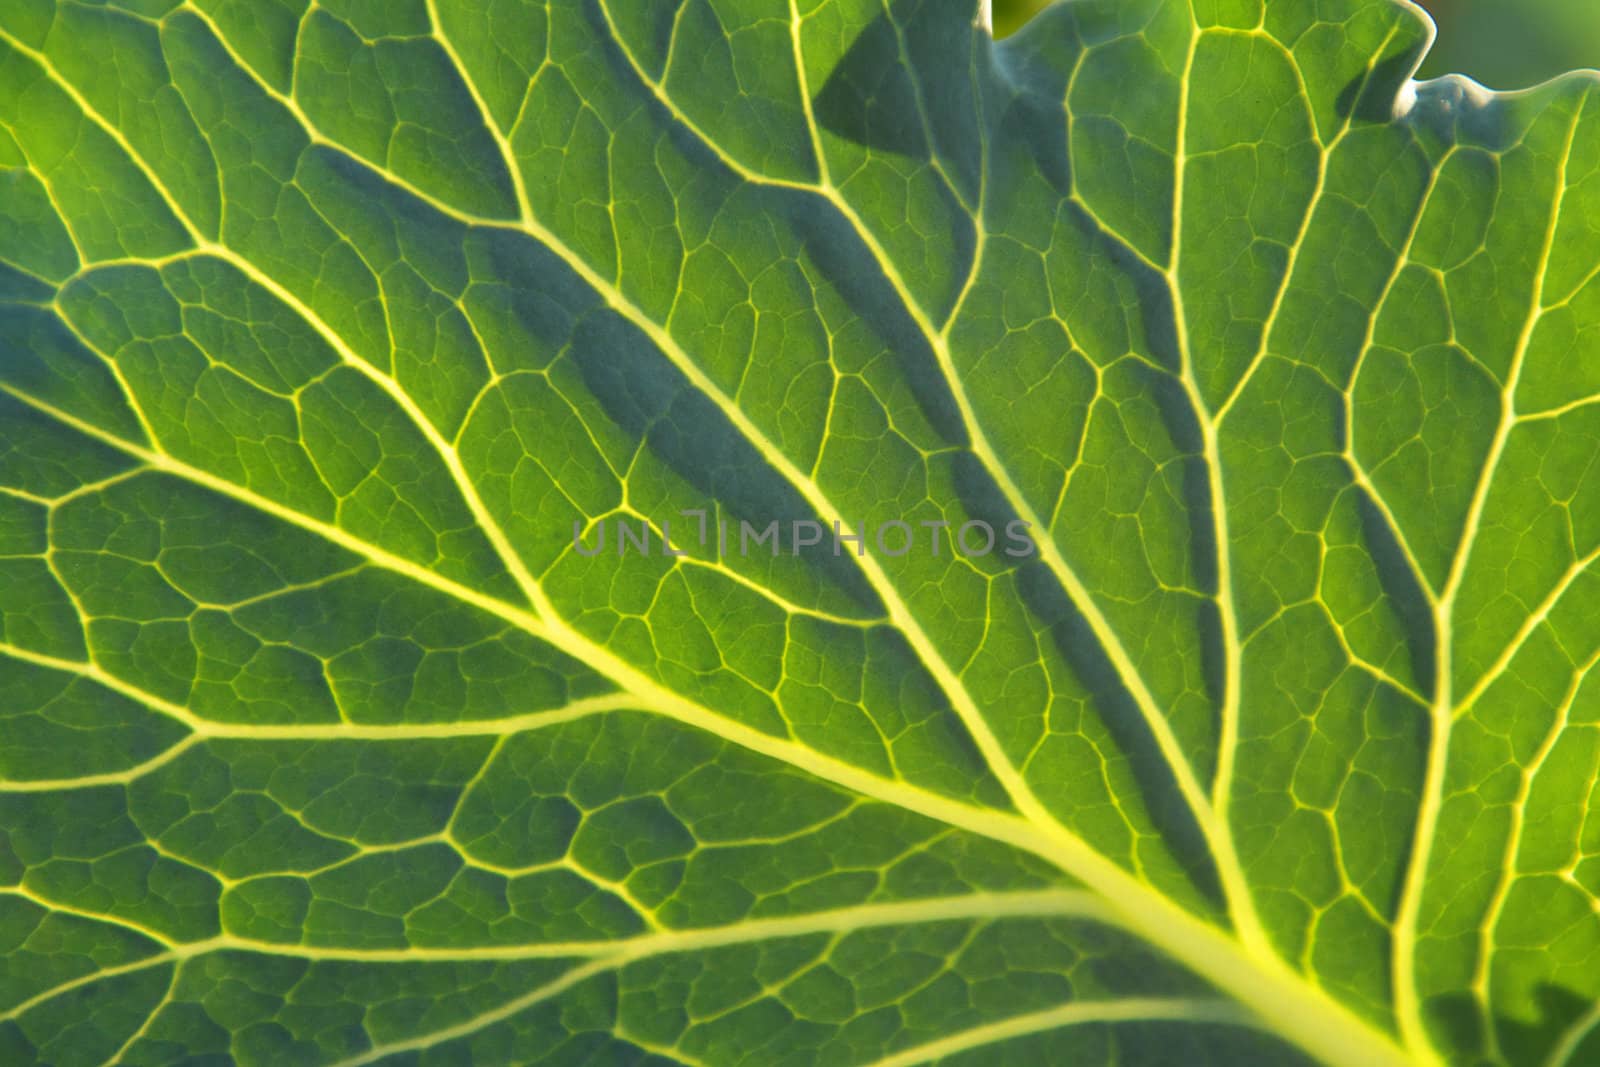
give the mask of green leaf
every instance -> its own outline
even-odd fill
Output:
[[[29,0],[0,7],[0,1061],[22,1064],[1126,1064],[1585,1064],[1600,1056],[1600,631],[1592,605],[1600,591],[1600,112],[1587,77],[1495,97],[1462,80],[1410,82],[1431,30],[1416,8],[1389,0],[1075,0],[999,45],[957,0],[401,0]],[[617,551],[623,526],[654,549]]]

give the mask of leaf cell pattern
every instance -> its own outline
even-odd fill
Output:
[[[1600,115],[1588,77],[1497,96],[1462,80],[1410,81],[1432,29],[1396,0],[1072,0],[996,45],[971,0],[20,0],[0,9],[0,1061],[23,1064],[1206,1064],[1584,1064],[1600,1057],[1600,639],[1592,606],[1600,592]],[[696,510],[711,528],[809,520],[831,535],[809,551],[748,551],[682,534]],[[1026,522],[1038,549],[1024,558],[961,551],[959,530]],[[626,524],[683,555],[578,551],[574,540]],[[897,521],[923,540],[903,554],[831,538]]]

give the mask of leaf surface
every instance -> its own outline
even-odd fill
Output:
[[[11,1063],[473,1064],[1585,1063],[1600,1054],[1600,704],[1593,682],[1600,502],[1600,115],[1586,77],[1495,97],[1464,81],[1410,82],[1431,30],[1415,8],[1388,0],[1074,0],[997,46],[972,5],[928,0],[560,1],[68,0],[0,6],[0,1052]],[[618,551],[624,527],[655,550]]]

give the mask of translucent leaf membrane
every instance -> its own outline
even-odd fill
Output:
[[[1600,552],[1600,115],[1585,77],[1498,97],[1459,80],[1412,84],[1428,23],[1391,0],[1074,0],[996,46],[973,5],[915,0],[124,2],[0,4],[0,1061],[22,1064],[1038,1064],[1585,1064],[1600,1056],[1600,709],[1594,563]]]

